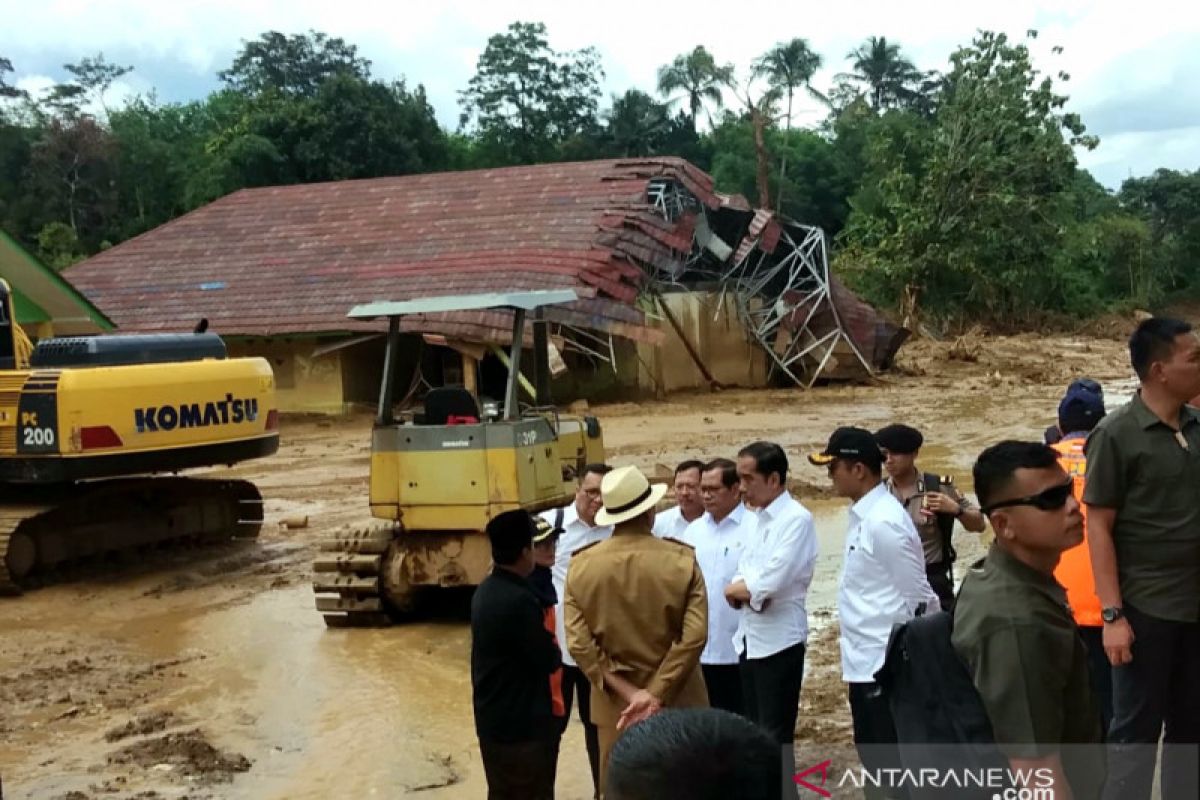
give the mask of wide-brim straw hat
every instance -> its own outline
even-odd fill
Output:
[[[652,485],[644,474],[634,465],[613,469],[602,478],[601,491],[603,507],[596,515],[596,524],[601,525],[616,525],[636,518],[650,509],[655,507],[667,492],[666,484]]]

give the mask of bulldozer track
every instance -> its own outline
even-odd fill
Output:
[[[334,538],[320,543],[320,553],[313,563],[313,586],[317,610],[323,614],[326,624],[331,627],[355,627],[388,625],[391,621],[382,585],[382,564],[395,535],[390,528],[343,531]]]
[[[16,596],[40,581],[41,576],[58,568],[94,557],[169,543],[193,542],[206,544],[257,537],[263,522],[262,498],[254,484],[239,480],[169,477],[107,480],[52,488],[38,487],[29,490],[44,502],[33,505],[0,501],[0,596]]]

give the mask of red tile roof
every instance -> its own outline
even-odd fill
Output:
[[[693,213],[670,222],[648,205],[647,188],[653,177],[672,177],[708,207],[749,208],[743,198],[717,195],[710,177],[682,159],[657,158],[594,161],[241,190],[82,262],[68,272],[69,279],[126,332],[187,331],[203,316],[215,332],[234,335],[271,335],[379,329],[380,323],[350,321],[345,314],[356,303],[462,293],[572,287],[585,299],[548,315],[554,320],[637,339],[657,339],[635,302],[646,270],[678,271],[692,242]],[[410,320],[407,327],[472,339],[502,339],[508,324],[504,313],[472,313],[439,320]]]

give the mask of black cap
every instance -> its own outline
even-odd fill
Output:
[[[517,509],[503,512],[493,518],[486,524],[486,531],[494,549],[505,550],[520,550],[531,545],[536,532],[535,524],[530,514],[526,510]]]
[[[917,429],[901,424],[892,424],[881,429],[875,433],[875,439],[879,447],[898,454],[909,454],[917,452],[923,444],[923,436]]]
[[[534,515],[533,519],[535,524],[536,531],[532,541],[537,544],[552,538],[557,539],[562,532],[562,528],[556,527],[550,522],[543,517]]]
[[[810,463],[820,466],[827,465],[838,458],[876,465],[881,464],[883,457],[873,435],[865,429],[853,427],[841,427],[834,431],[823,451],[808,456]]]

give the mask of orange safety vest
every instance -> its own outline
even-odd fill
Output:
[[[552,714],[556,717],[564,717],[566,713],[564,698],[562,692],[562,683],[563,671],[561,666],[549,675],[552,709]],[[558,645],[556,637],[556,607],[552,605],[544,608],[544,625]]]
[[[1059,463],[1074,480],[1073,493],[1080,506],[1084,519],[1084,539],[1082,543],[1063,552],[1054,576],[1066,590],[1068,601],[1078,626],[1102,627],[1101,604],[1097,595],[1087,540],[1086,507],[1083,502],[1086,468],[1086,457],[1084,453],[1085,438],[1074,438],[1049,445],[1060,454]]]

